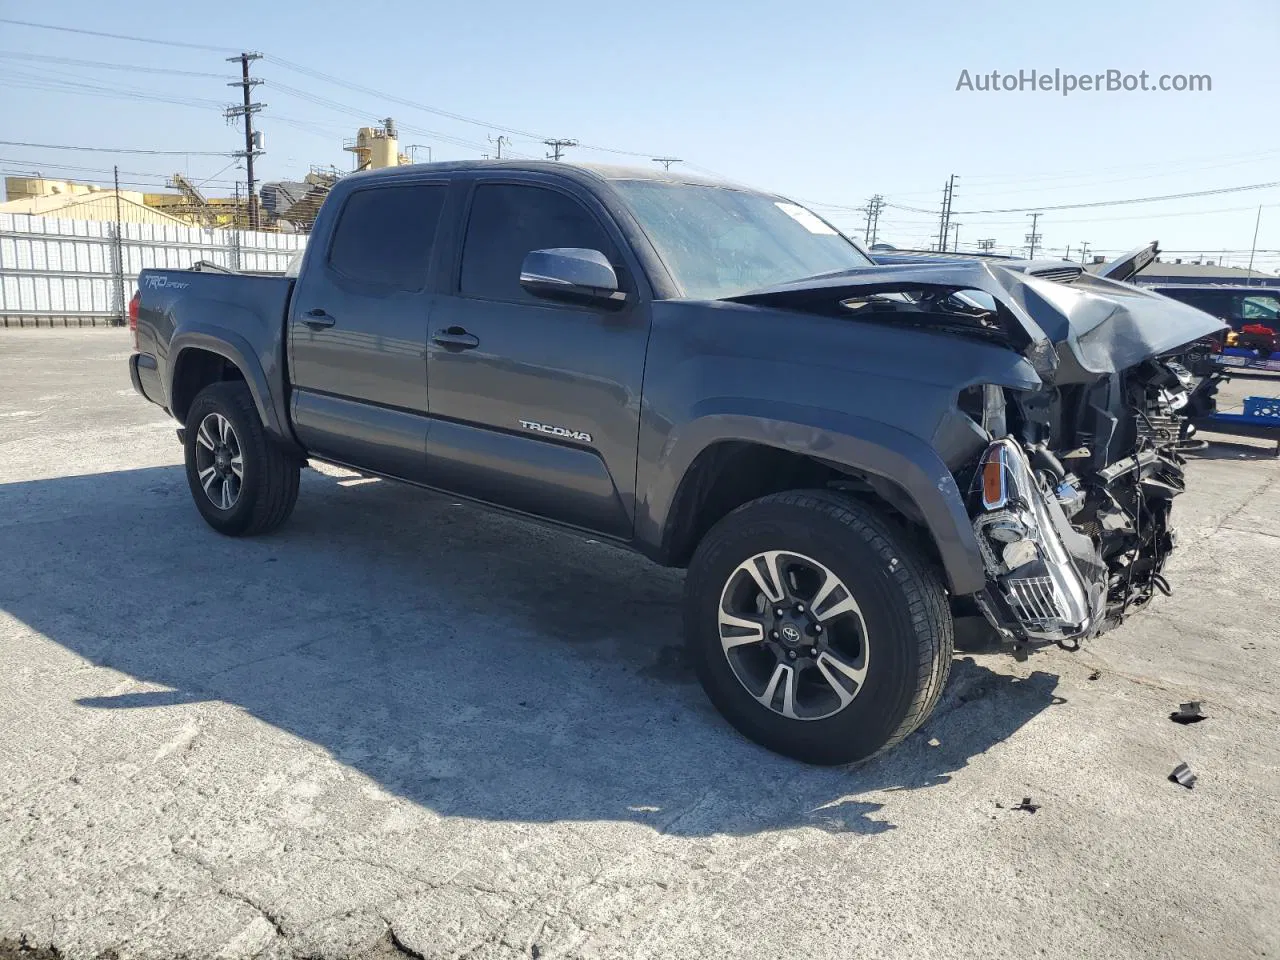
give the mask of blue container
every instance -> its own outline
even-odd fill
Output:
[[[1256,396],[1244,398],[1243,406],[1245,417],[1280,423],[1280,397],[1263,397]]]

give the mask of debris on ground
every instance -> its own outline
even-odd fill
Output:
[[[1099,679],[1101,675],[1101,670],[1093,670],[1088,677],[1088,680],[1093,681]]]
[[[1191,701],[1180,704],[1178,710],[1170,713],[1170,719],[1177,723],[1185,725],[1196,723],[1207,718],[1203,712],[1201,701]]]
[[[1040,804],[1033,803],[1031,797],[1023,797],[1020,803],[1007,809],[1022,811],[1034,814],[1040,808]],[[996,808],[1001,809],[1005,809],[1004,805],[999,801],[995,801]]]
[[[1172,782],[1177,783],[1191,790],[1197,780],[1197,775],[1193,773],[1186,763],[1184,762],[1178,764],[1168,778]]]

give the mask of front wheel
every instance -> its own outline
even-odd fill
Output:
[[[881,515],[857,502],[825,491],[794,491],[764,497],[736,509],[716,524],[700,543],[688,570],[684,607],[686,640],[701,683],[716,707],[742,734],[774,751],[812,764],[841,764],[865,759],[900,742],[927,718],[945,685],[953,649],[953,627],[944,590],[936,573]]]
[[[292,512],[298,495],[300,464],[271,440],[263,427],[247,385],[240,381],[217,382],[203,389],[195,398],[188,412],[185,431],[185,458],[187,479],[195,504],[207,523],[220,533],[236,536],[266,533],[282,524]]]

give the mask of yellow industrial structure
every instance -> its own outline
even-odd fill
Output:
[[[381,126],[358,128],[356,139],[344,141],[344,150],[352,152],[356,159],[356,170],[378,169],[406,164],[410,162],[409,158],[398,151],[398,135],[392,118],[386,118]]]
[[[190,221],[174,216],[147,203],[146,195],[136,191],[119,191],[117,200],[117,191],[99,186],[37,177],[5,177],[6,202],[0,203],[0,213],[23,214],[82,220],[115,221],[118,217],[122,222],[135,223],[188,225]]]
[[[174,192],[117,191],[111,188],[93,184],[39,177],[10,176],[5,178],[5,202],[0,203],[0,212],[89,220],[114,221],[118,217],[128,223],[177,224],[207,228],[247,227],[247,200],[240,197],[208,197],[182,173],[174,173],[165,184]],[[308,232],[326,195],[342,173],[334,168],[315,167],[300,181],[265,182],[259,195],[264,216],[263,229]],[[359,128],[355,138],[343,141],[343,149],[354,154],[356,171],[410,164],[410,159],[399,151],[398,135],[393,118],[386,118],[381,125]]]

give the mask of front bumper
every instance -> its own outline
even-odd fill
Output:
[[[129,361],[130,379],[135,390],[145,399],[161,407],[165,406],[163,393],[156,358],[148,354],[137,353],[130,356]]]

